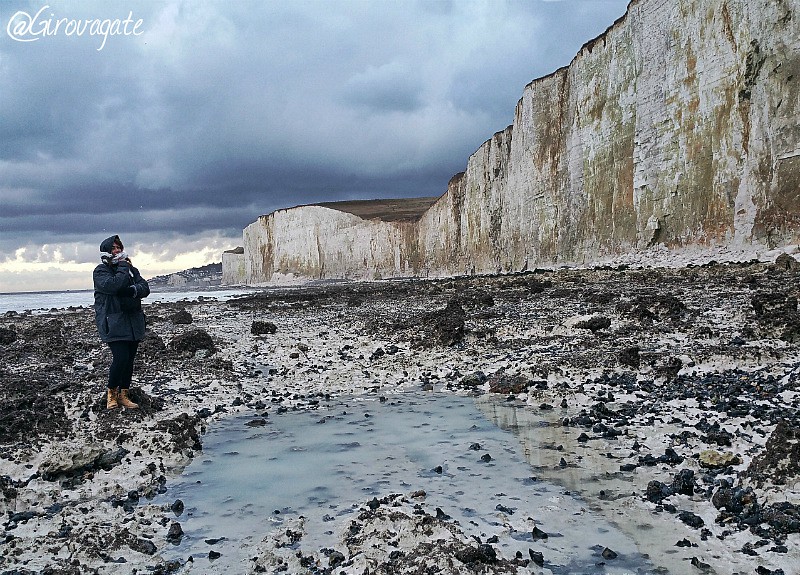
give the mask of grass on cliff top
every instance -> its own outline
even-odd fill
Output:
[[[356,200],[319,203],[315,205],[353,214],[363,219],[378,219],[384,221],[417,221],[434,204],[438,197],[422,197],[417,198],[380,199],[374,200]]]

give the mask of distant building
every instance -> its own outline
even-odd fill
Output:
[[[172,274],[168,275],[155,277],[148,280],[151,285],[156,288],[160,286],[173,288],[196,287],[208,287],[221,285],[222,281],[222,263],[213,263],[197,268],[193,268]]]

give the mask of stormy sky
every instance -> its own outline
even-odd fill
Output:
[[[465,168],[468,156],[495,132],[509,125],[525,84],[568,64],[583,43],[597,36],[625,12],[628,0],[238,0],[234,1],[106,0],[1,0],[0,5],[0,292],[90,288],[101,239],[119,233],[141,273],[147,278],[221,260],[221,252],[241,244],[242,229],[262,214],[295,205],[324,201],[442,195],[451,176]]]

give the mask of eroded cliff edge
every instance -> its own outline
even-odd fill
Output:
[[[465,171],[452,178],[445,193],[419,216],[400,220],[355,215],[330,204],[281,210],[261,217],[243,231],[244,253],[238,256],[239,277],[225,277],[227,283],[265,283],[286,276],[314,279],[426,276],[516,271],[555,264],[587,264],[659,244],[669,248],[735,246],[766,248],[800,242],[800,10],[792,0],[632,0],[625,15],[599,37],[584,46],[569,65],[527,85],[517,105],[513,124],[484,143],[469,159]]]

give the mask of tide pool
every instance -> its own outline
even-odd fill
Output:
[[[316,410],[239,416],[215,423],[203,438],[203,451],[181,476],[169,482],[161,503],[166,505],[180,498],[187,506],[179,518],[184,534],[180,544],[167,549],[166,558],[189,559],[205,572],[244,572],[254,548],[269,532],[281,528],[288,519],[304,516],[309,531],[303,539],[304,547],[342,549],[336,530],[373,499],[395,493],[410,494],[424,489],[426,509],[439,508],[466,532],[484,541],[497,535],[496,549],[507,558],[519,551],[527,558],[530,550],[542,552],[547,561],[543,573],[651,573],[632,540],[605,520],[588,512],[580,500],[554,485],[537,480],[515,435],[498,428],[481,414],[471,398],[432,392],[394,395],[383,399],[362,397],[331,400]],[[508,529],[508,515],[525,518],[550,535],[547,540],[533,540],[530,531]],[[599,553],[606,547],[619,554],[613,562],[605,562]],[[208,558],[210,550],[222,554],[212,561]]]

